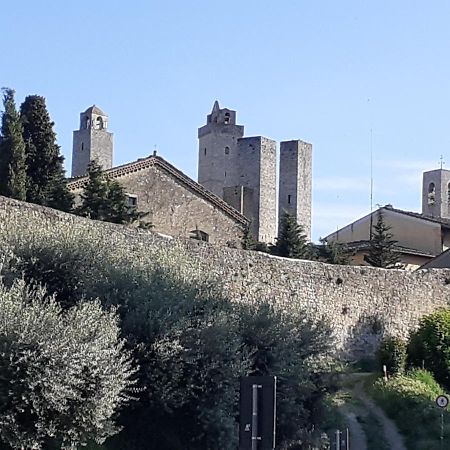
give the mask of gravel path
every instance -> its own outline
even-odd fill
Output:
[[[360,423],[358,422],[356,414],[348,409],[345,405],[342,409],[342,413],[345,417],[349,430],[350,440],[349,438],[350,446],[350,450],[367,450],[367,445],[366,436],[364,432]]]

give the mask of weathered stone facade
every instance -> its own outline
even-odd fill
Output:
[[[190,237],[195,232],[200,231],[209,242],[224,245],[232,245],[239,246],[248,220],[232,208],[221,199],[211,193],[161,158],[157,156],[152,156],[138,161],[114,168],[105,172],[107,176],[116,180],[124,187],[129,198],[140,212],[150,213],[143,219],[152,224],[155,231],[174,236]],[[69,188],[77,195],[81,194],[86,178],[69,180]]]
[[[300,140],[294,140],[290,141],[285,141],[280,143],[280,169],[278,213],[279,221],[282,217],[285,212],[286,212],[296,217],[297,221],[303,228],[308,240],[311,240],[311,215],[312,193],[312,145]]]
[[[92,221],[46,208],[0,197],[0,229],[20,223],[21,233],[33,234],[45,229],[48,234],[62,229],[79,231],[87,238],[91,235],[101,236],[102,245],[122,245],[127,247],[130,255],[137,258],[144,252],[151,254],[162,248],[170,248],[183,253],[192,261],[192,267],[202,276],[212,276],[227,296],[234,301],[243,302],[269,301],[288,313],[301,310],[310,317],[321,318],[332,327],[336,340],[336,354],[348,359],[372,356],[382,336],[388,334],[406,338],[409,332],[417,326],[420,318],[440,307],[448,306],[450,291],[450,270],[433,269],[411,272],[352,266],[335,266],[317,262],[284,259],[264,254],[215,246],[188,239],[167,239],[148,231],[141,231],[118,225]]]
[[[108,123],[108,116],[94,105],[84,112],[80,114],[80,129],[73,132],[72,170],[72,177],[77,177],[86,174],[88,166],[91,161],[96,160],[101,166],[105,170],[112,168],[113,162],[113,134],[107,131]]]
[[[226,108],[221,109],[216,100],[211,113],[207,117],[207,124],[198,129],[199,147],[198,181],[223,199],[251,220],[253,234],[259,241],[274,242],[277,235],[277,200],[276,195],[277,179],[277,147],[275,141],[261,136],[251,137],[244,137],[244,127],[236,124],[236,112]],[[280,193],[280,211],[289,210],[303,226],[310,238],[311,218],[312,145],[301,141],[288,141],[281,144],[283,155],[280,164]],[[288,194],[293,201],[292,205],[287,205]]]

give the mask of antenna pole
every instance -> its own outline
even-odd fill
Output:
[[[369,239],[372,240],[373,230],[372,231],[373,223],[373,214],[372,216],[373,210],[373,130],[374,129],[370,128],[370,224]]]

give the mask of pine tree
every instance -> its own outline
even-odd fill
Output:
[[[314,253],[310,244],[309,244],[301,226],[297,222],[296,217],[285,212],[281,221],[280,233],[276,243],[272,248],[272,252],[276,255],[290,258],[305,259],[314,259]]]
[[[3,99],[4,111],[2,116],[2,120],[0,140],[0,194],[20,200],[25,200],[26,196],[26,173],[25,146],[22,134],[23,130],[19,114],[16,109],[14,98],[14,90],[7,88],[3,88]]]
[[[348,249],[346,245],[338,242],[333,241],[329,242],[325,239],[320,239],[321,245],[317,246],[319,259],[324,262],[331,264],[344,265],[350,264],[350,257],[351,253]]]
[[[393,238],[393,234],[390,232],[391,226],[385,224],[381,211],[379,211],[377,215],[377,221],[373,228],[372,236],[370,242],[369,253],[363,258],[366,262],[375,267],[390,269],[395,268],[403,268],[403,264],[400,264],[401,259],[400,254],[395,248],[397,241]]]
[[[101,167],[96,161],[92,161],[88,167],[88,181],[81,196],[81,205],[76,209],[76,213],[94,220],[98,220],[122,224],[132,223],[142,218],[147,214],[139,212],[134,208],[130,208],[127,204],[127,196],[123,188],[117,181],[107,178],[104,174]]]
[[[34,95],[26,97],[21,106],[21,115],[26,152],[27,174],[27,201],[51,207],[65,211],[70,211],[73,204],[73,196],[68,189],[65,177],[63,163],[64,159],[56,142],[56,136],[53,130],[54,123],[50,119],[46,106],[44,97]]]
[[[248,224],[245,228],[244,233],[241,244],[243,249],[246,250],[254,250],[258,242],[256,240],[251,230],[251,224]]]

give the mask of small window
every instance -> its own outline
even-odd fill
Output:
[[[84,149],[84,144],[82,141],[81,146],[81,151],[85,150]]]
[[[450,182],[447,187],[447,193],[448,203],[450,206]]]
[[[207,149],[205,148],[204,148],[204,153],[205,157],[207,153]]]
[[[428,191],[428,205],[434,205],[435,201],[435,185],[433,182],[429,184]]]
[[[137,196],[135,195],[127,194],[127,205],[128,207],[133,208],[137,206]]]
[[[85,117],[84,124],[84,128],[87,129],[89,128],[90,124],[90,119],[89,117]]]
[[[225,153],[227,156],[230,152],[230,149],[227,145],[225,148]]]
[[[209,242],[209,235],[205,232],[201,230],[197,229],[190,231],[191,235],[190,238],[206,242]]]
[[[291,196],[289,193],[288,198],[288,204],[291,204]]]
[[[225,113],[224,123],[227,124],[229,124],[230,120],[230,113]]]

